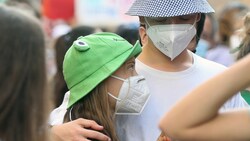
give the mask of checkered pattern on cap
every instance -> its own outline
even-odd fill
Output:
[[[132,16],[155,17],[169,17],[178,16],[195,13],[209,13],[214,12],[214,10],[209,4],[206,0],[135,0],[130,9],[125,13]]]

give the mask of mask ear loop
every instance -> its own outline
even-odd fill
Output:
[[[74,106],[72,106],[69,112],[69,118],[71,122],[72,120],[72,113],[71,115],[73,107]]]
[[[122,100],[116,97],[110,93],[108,91],[108,95],[112,97],[113,98],[118,101],[122,101]]]
[[[128,93],[129,95],[130,85],[130,78],[126,79],[121,78],[114,75],[112,75],[110,76],[121,81],[123,81],[123,83],[127,83],[128,83],[129,87],[127,91],[126,97],[127,97]],[[119,99],[119,101],[123,101],[123,99],[122,99],[117,98],[117,101]],[[114,97],[111,93],[111,96],[109,93],[110,96],[114,98]],[[125,84],[121,84],[123,85]],[[127,80],[128,80],[128,81],[127,82]],[[115,97],[115,99],[116,99],[116,98]],[[125,99],[126,99],[126,98],[125,98]]]
[[[112,75],[110,76],[116,79],[120,80],[124,82],[127,81],[125,79],[118,77],[114,75]]]
[[[130,78],[126,80],[126,79],[121,78],[114,75],[112,75],[110,76],[121,81],[123,81],[123,83],[128,83],[130,89]],[[126,95],[128,95],[129,91],[129,88],[128,90]],[[115,98],[114,97],[113,94],[111,97]],[[120,101],[122,101],[121,98]],[[127,80],[128,80],[128,81],[127,82]]]
[[[148,18],[146,17],[144,17],[145,21],[145,26],[146,30],[151,26],[148,21]]]

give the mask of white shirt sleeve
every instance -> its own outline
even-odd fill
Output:
[[[69,91],[67,92],[66,93],[63,100],[62,104],[51,112],[50,115],[49,119],[49,123],[51,126],[58,125],[62,124],[63,122],[64,117],[67,111],[67,107],[69,100],[70,93]]]
[[[221,107],[220,111],[226,111],[231,109],[244,108],[249,108],[250,106],[248,104],[243,98],[240,94],[239,92],[238,94],[234,96],[230,99]]]

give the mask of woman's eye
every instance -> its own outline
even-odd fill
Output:
[[[132,65],[128,68],[134,70],[135,69],[135,65]]]
[[[132,63],[130,65],[129,63],[128,70],[135,70],[135,65],[136,64]]]

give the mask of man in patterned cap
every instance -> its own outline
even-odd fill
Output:
[[[139,30],[140,39],[143,46],[143,50],[136,60],[136,71],[145,77],[150,88],[151,96],[144,110],[140,116],[121,115],[117,116],[117,127],[119,136],[122,141],[155,141],[160,134],[160,130],[158,128],[158,123],[163,114],[169,110],[174,104],[196,86],[222,71],[226,69],[224,66],[204,59],[189,51],[188,48],[195,48],[197,37],[197,28],[202,14],[215,12],[206,0],[135,0],[135,1],[127,12],[128,15],[135,16],[139,16],[141,26]],[[224,110],[237,107],[244,107],[248,105],[246,103],[242,98],[239,93],[224,105],[221,110]],[[185,113],[183,113],[183,118],[185,118]]]

